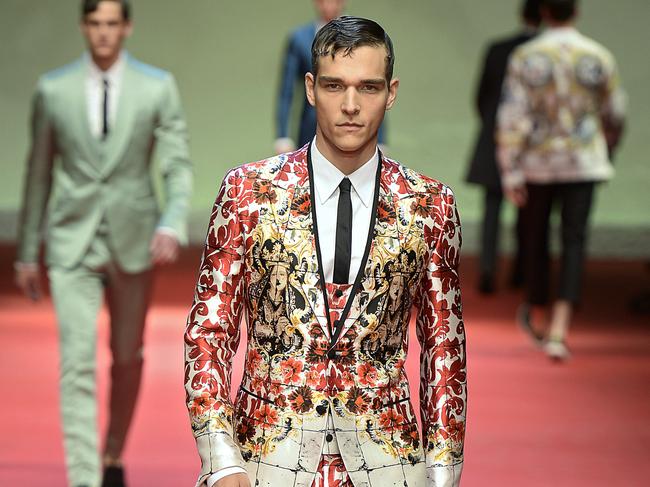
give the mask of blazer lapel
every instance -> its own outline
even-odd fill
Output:
[[[92,134],[90,128],[89,113],[86,92],[86,86],[87,64],[83,57],[79,62],[79,67],[75,77],[71,79],[69,91],[69,106],[72,117],[65,117],[65,122],[72,127],[72,133],[77,135],[73,138],[79,141],[79,149],[81,149],[84,159],[97,171],[101,169],[100,159],[101,155],[100,152],[99,141]]]
[[[290,191],[289,206],[289,216],[285,232],[285,245],[302,249],[300,253],[306,257],[306,268],[299,271],[301,284],[303,293],[312,311],[324,333],[329,339],[330,333],[328,325],[326,296],[321,285],[321,277],[312,207],[314,199],[313,187],[308,170],[307,154],[309,150],[309,145],[291,155],[282,168],[283,175],[277,179],[277,185]]]

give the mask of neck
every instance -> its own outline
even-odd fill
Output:
[[[317,128],[316,146],[319,152],[330,162],[346,176],[353,173],[371,159],[376,149],[377,143],[377,134],[359,149],[352,151],[344,151],[340,149],[325,137],[319,128]]]
[[[574,20],[572,19],[564,21],[558,21],[550,19],[546,19],[545,21],[546,25],[550,28],[564,28],[573,27],[574,25]]]
[[[94,64],[102,71],[108,71],[118,60],[120,56],[120,51],[112,56],[108,57],[100,57],[95,56],[91,51],[91,58]]]

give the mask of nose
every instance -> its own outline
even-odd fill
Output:
[[[358,103],[356,90],[352,87],[349,87],[346,91],[344,97],[341,108],[344,113],[348,115],[355,115],[359,113],[360,109],[359,103]]]

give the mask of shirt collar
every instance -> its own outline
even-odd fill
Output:
[[[570,37],[578,34],[577,30],[572,24],[567,26],[555,27],[549,27],[545,29],[543,33],[545,37]]]
[[[333,196],[340,183],[346,176],[335,166],[322,155],[316,146],[316,136],[311,143],[311,152],[312,166],[316,191],[320,204],[323,204]],[[375,147],[375,151],[371,158],[354,172],[347,176],[349,179],[354,190],[365,207],[370,207],[373,201],[375,186],[375,176],[379,162],[378,151]]]
[[[116,85],[121,78],[126,62],[127,53],[123,50],[120,53],[118,58],[114,64],[106,71],[102,71],[93,61],[90,55],[86,52],[84,55],[88,68],[89,76],[93,79],[100,81],[107,78],[109,85]]]

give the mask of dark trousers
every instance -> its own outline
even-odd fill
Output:
[[[527,184],[528,200],[523,210],[525,221],[524,257],[525,263],[525,278],[528,303],[536,305],[544,305],[548,303],[550,266],[549,247],[549,222],[554,204],[559,204],[561,219],[561,241],[562,245],[561,264],[557,299],[577,303],[580,295],[588,219],[592,204],[595,182],[582,182],[580,183],[545,184]]]
[[[480,271],[482,275],[494,276],[496,269],[496,264],[498,256],[499,224],[501,207],[503,199],[503,192],[497,189],[486,188],[485,193],[483,222],[481,232]],[[517,214],[516,231],[516,245],[513,269],[513,281],[519,280],[519,276],[523,271],[522,239],[524,237],[522,212],[520,209]]]

